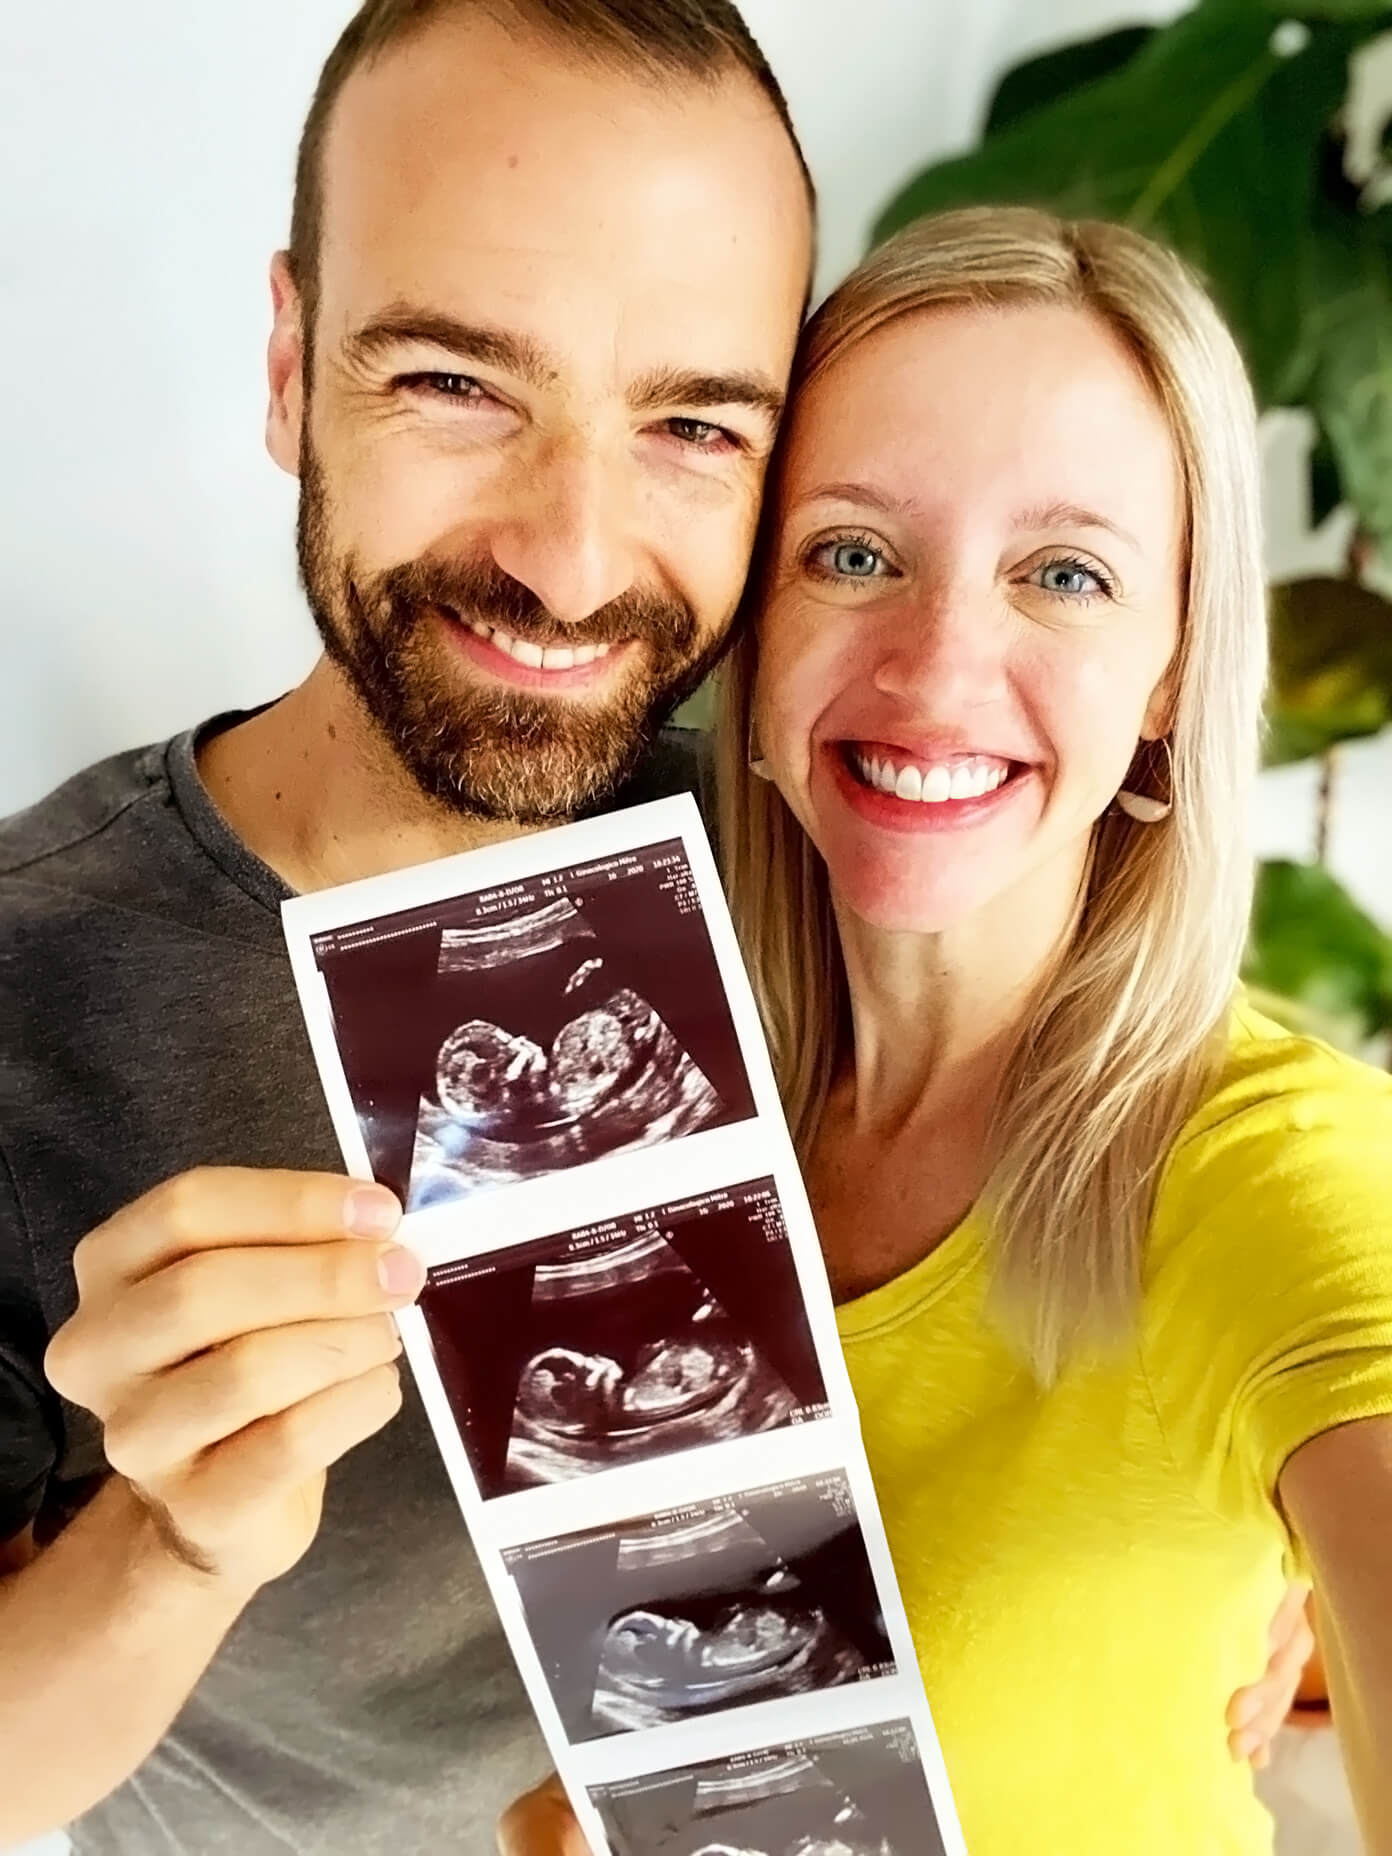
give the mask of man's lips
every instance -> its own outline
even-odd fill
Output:
[[[541,646],[480,620],[466,618],[445,606],[433,608],[444,620],[457,647],[473,663],[501,681],[531,690],[565,691],[592,687],[608,678],[616,661],[627,654],[630,641]]]

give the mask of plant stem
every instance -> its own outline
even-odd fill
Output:
[[[1327,867],[1339,755],[1338,745],[1331,745],[1321,753],[1316,805],[1314,857],[1316,864],[1322,868]]]

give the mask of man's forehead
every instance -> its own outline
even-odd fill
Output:
[[[482,15],[470,15],[422,34],[351,78],[338,102],[324,151],[321,274],[326,298],[344,291],[346,316],[359,322],[398,296],[514,324],[530,307],[553,328],[559,294],[570,293],[578,317],[608,304],[622,339],[656,315],[698,321],[718,306],[722,323],[768,325],[774,303],[802,295],[810,253],[810,217],[796,156],[770,104],[742,73],[717,86],[655,81],[582,64],[553,45],[521,46]]]

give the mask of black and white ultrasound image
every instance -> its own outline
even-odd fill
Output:
[[[615,1856],[943,1856],[944,1846],[911,1723],[895,1721],[605,1786],[590,1791]]]
[[[442,1382],[483,1499],[826,1416],[826,1396],[774,1181],[764,1179],[432,1269],[420,1302]]]
[[[338,1046],[375,1177],[398,1193],[410,1212],[453,1202],[479,1191],[549,1175],[611,1154],[649,1147],[750,1117],[754,1104],[684,847],[672,842],[317,936],[314,949],[328,992]]]
[[[574,1743],[681,1721],[714,1712],[891,1674],[893,1655],[846,1477],[835,1472],[504,1552],[504,1560],[517,1585],[528,1624],[567,1734]]]

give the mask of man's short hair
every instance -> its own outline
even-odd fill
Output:
[[[531,28],[600,67],[709,84],[742,70],[750,76],[770,102],[790,139],[815,213],[815,191],[780,85],[732,0],[366,0],[342,34],[323,67],[299,143],[289,250],[290,269],[301,299],[303,333],[308,351],[317,309],[318,275],[323,205],[323,151],[334,104],[351,74],[446,16],[479,10],[502,22]]]

